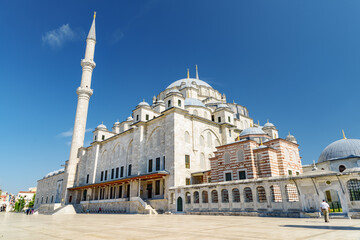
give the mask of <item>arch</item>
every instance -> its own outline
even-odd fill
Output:
[[[190,135],[188,131],[185,131],[185,141],[186,143],[190,143],[191,140]]]
[[[211,148],[212,146],[212,136],[211,132],[207,132],[207,147]]]
[[[273,185],[271,186],[270,187],[270,193],[271,201],[274,202],[282,202],[281,190],[280,189],[279,185]]]
[[[260,186],[259,186],[256,188],[257,192],[257,198],[258,202],[263,203],[261,202],[265,202],[267,201],[266,197],[266,193],[264,187]]]
[[[178,212],[182,212],[183,210],[183,201],[181,197],[178,197],[177,202],[177,210]]]
[[[146,143],[147,145],[155,133],[159,130],[159,131],[162,130],[163,132],[162,126],[158,126],[154,128],[151,132],[149,136],[146,141]]]
[[[200,146],[205,146],[205,140],[203,135],[201,135],[200,138]]]
[[[238,162],[246,160],[245,159],[244,154],[244,150],[243,149],[239,149],[237,152],[237,160]]]
[[[226,189],[222,189],[221,193],[222,199],[222,203],[228,203],[229,201],[229,197],[228,190]]]
[[[217,138],[215,141],[215,147],[216,147],[220,146],[220,142]]]
[[[233,188],[232,191],[232,198],[233,200],[231,201],[236,202],[240,202],[240,192],[238,188]]]
[[[297,189],[295,185],[293,184],[287,184],[285,187],[285,189],[288,203],[289,202],[295,202],[299,201]]]
[[[191,204],[191,196],[190,192],[186,192],[185,197],[185,203],[187,204]]]
[[[342,172],[347,169],[346,168],[344,165],[340,165],[339,168],[339,172]]]
[[[203,192],[202,190],[202,203],[208,203],[208,192],[204,190]]]
[[[212,190],[211,193],[211,197],[212,203],[218,203],[218,194],[217,190]]]
[[[193,110],[193,115],[199,116],[198,115],[198,111],[197,110]]]
[[[225,164],[230,164],[230,156],[229,152],[225,152],[224,156],[224,160]]]
[[[209,128],[204,129],[201,133],[202,134],[207,131],[211,132],[215,137],[215,144],[217,140],[218,141],[218,145],[214,144],[216,145],[214,146],[219,146],[221,141],[220,142],[220,137],[211,129]]]
[[[126,160],[128,164],[132,162],[132,158],[131,160],[133,151],[133,145],[132,147],[133,140],[130,140],[129,145],[128,143],[127,153],[126,157],[127,156]]]
[[[206,167],[205,155],[206,154],[202,153],[200,155],[200,168],[205,169]]]
[[[208,112],[206,111],[204,111],[204,118],[208,118]]]
[[[347,182],[347,186],[349,193],[350,197],[350,201],[360,201],[360,181],[357,179],[351,179]]]
[[[253,202],[253,198],[252,191],[250,187],[245,187],[244,190],[244,194],[245,202]]]
[[[194,199],[194,203],[197,204],[199,203],[199,192],[197,191],[196,190],[193,194]]]

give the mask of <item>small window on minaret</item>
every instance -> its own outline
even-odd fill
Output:
[[[95,136],[94,139],[95,142],[97,140],[97,136]]]
[[[178,100],[178,106],[181,107],[181,100]]]
[[[149,120],[149,116],[150,115],[146,114],[146,120]]]
[[[168,103],[168,107],[172,106],[171,105],[171,100],[169,100]]]
[[[228,118],[228,122],[231,122],[231,119],[229,115]]]
[[[212,121],[215,121],[214,115],[211,116]]]
[[[221,121],[221,117],[218,117],[218,121],[220,124]]]
[[[137,115],[136,118],[137,121],[139,121],[139,115]]]
[[[105,140],[105,136],[103,134],[102,136],[102,140]]]

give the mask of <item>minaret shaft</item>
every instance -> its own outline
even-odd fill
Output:
[[[79,160],[79,148],[83,147],[84,143],[85,134],[89,102],[90,98],[93,93],[91,86],[92,72],[96,65],[94,61],[93,62],[96,41],[95,36],[95,17],[94,19],[88,37],[86,41],[87,42],[85,54],[85,58],[81,60],[82,72],[81,82],[80,87],[75,91],[78,95],[78,100],[75,119],[72,139],[69,159],[67,167],[67,178],[66,189],[74,186],[77,167]],[[66,203],[70,201],[69,199],[65,199]],[[70,194],[66,193],[66,198]]]

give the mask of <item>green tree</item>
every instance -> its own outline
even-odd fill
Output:
[[[13,209],[17,212],[21,212],[25,206],[25,199],[22,197],[20,197],[15,203],[15,208]]]
[[[33,208],[34,206],[35,198],[36,194],[34,194],[32,199],[29,203],[28,206],[29,208]]]

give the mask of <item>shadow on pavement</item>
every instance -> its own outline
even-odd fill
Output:
[[[283,225],[280,227],[287,227],[302,228],[319,229],[339,230],[351,230],[360,231],[360,227],[342,226],[320,226],[302,225]]]

